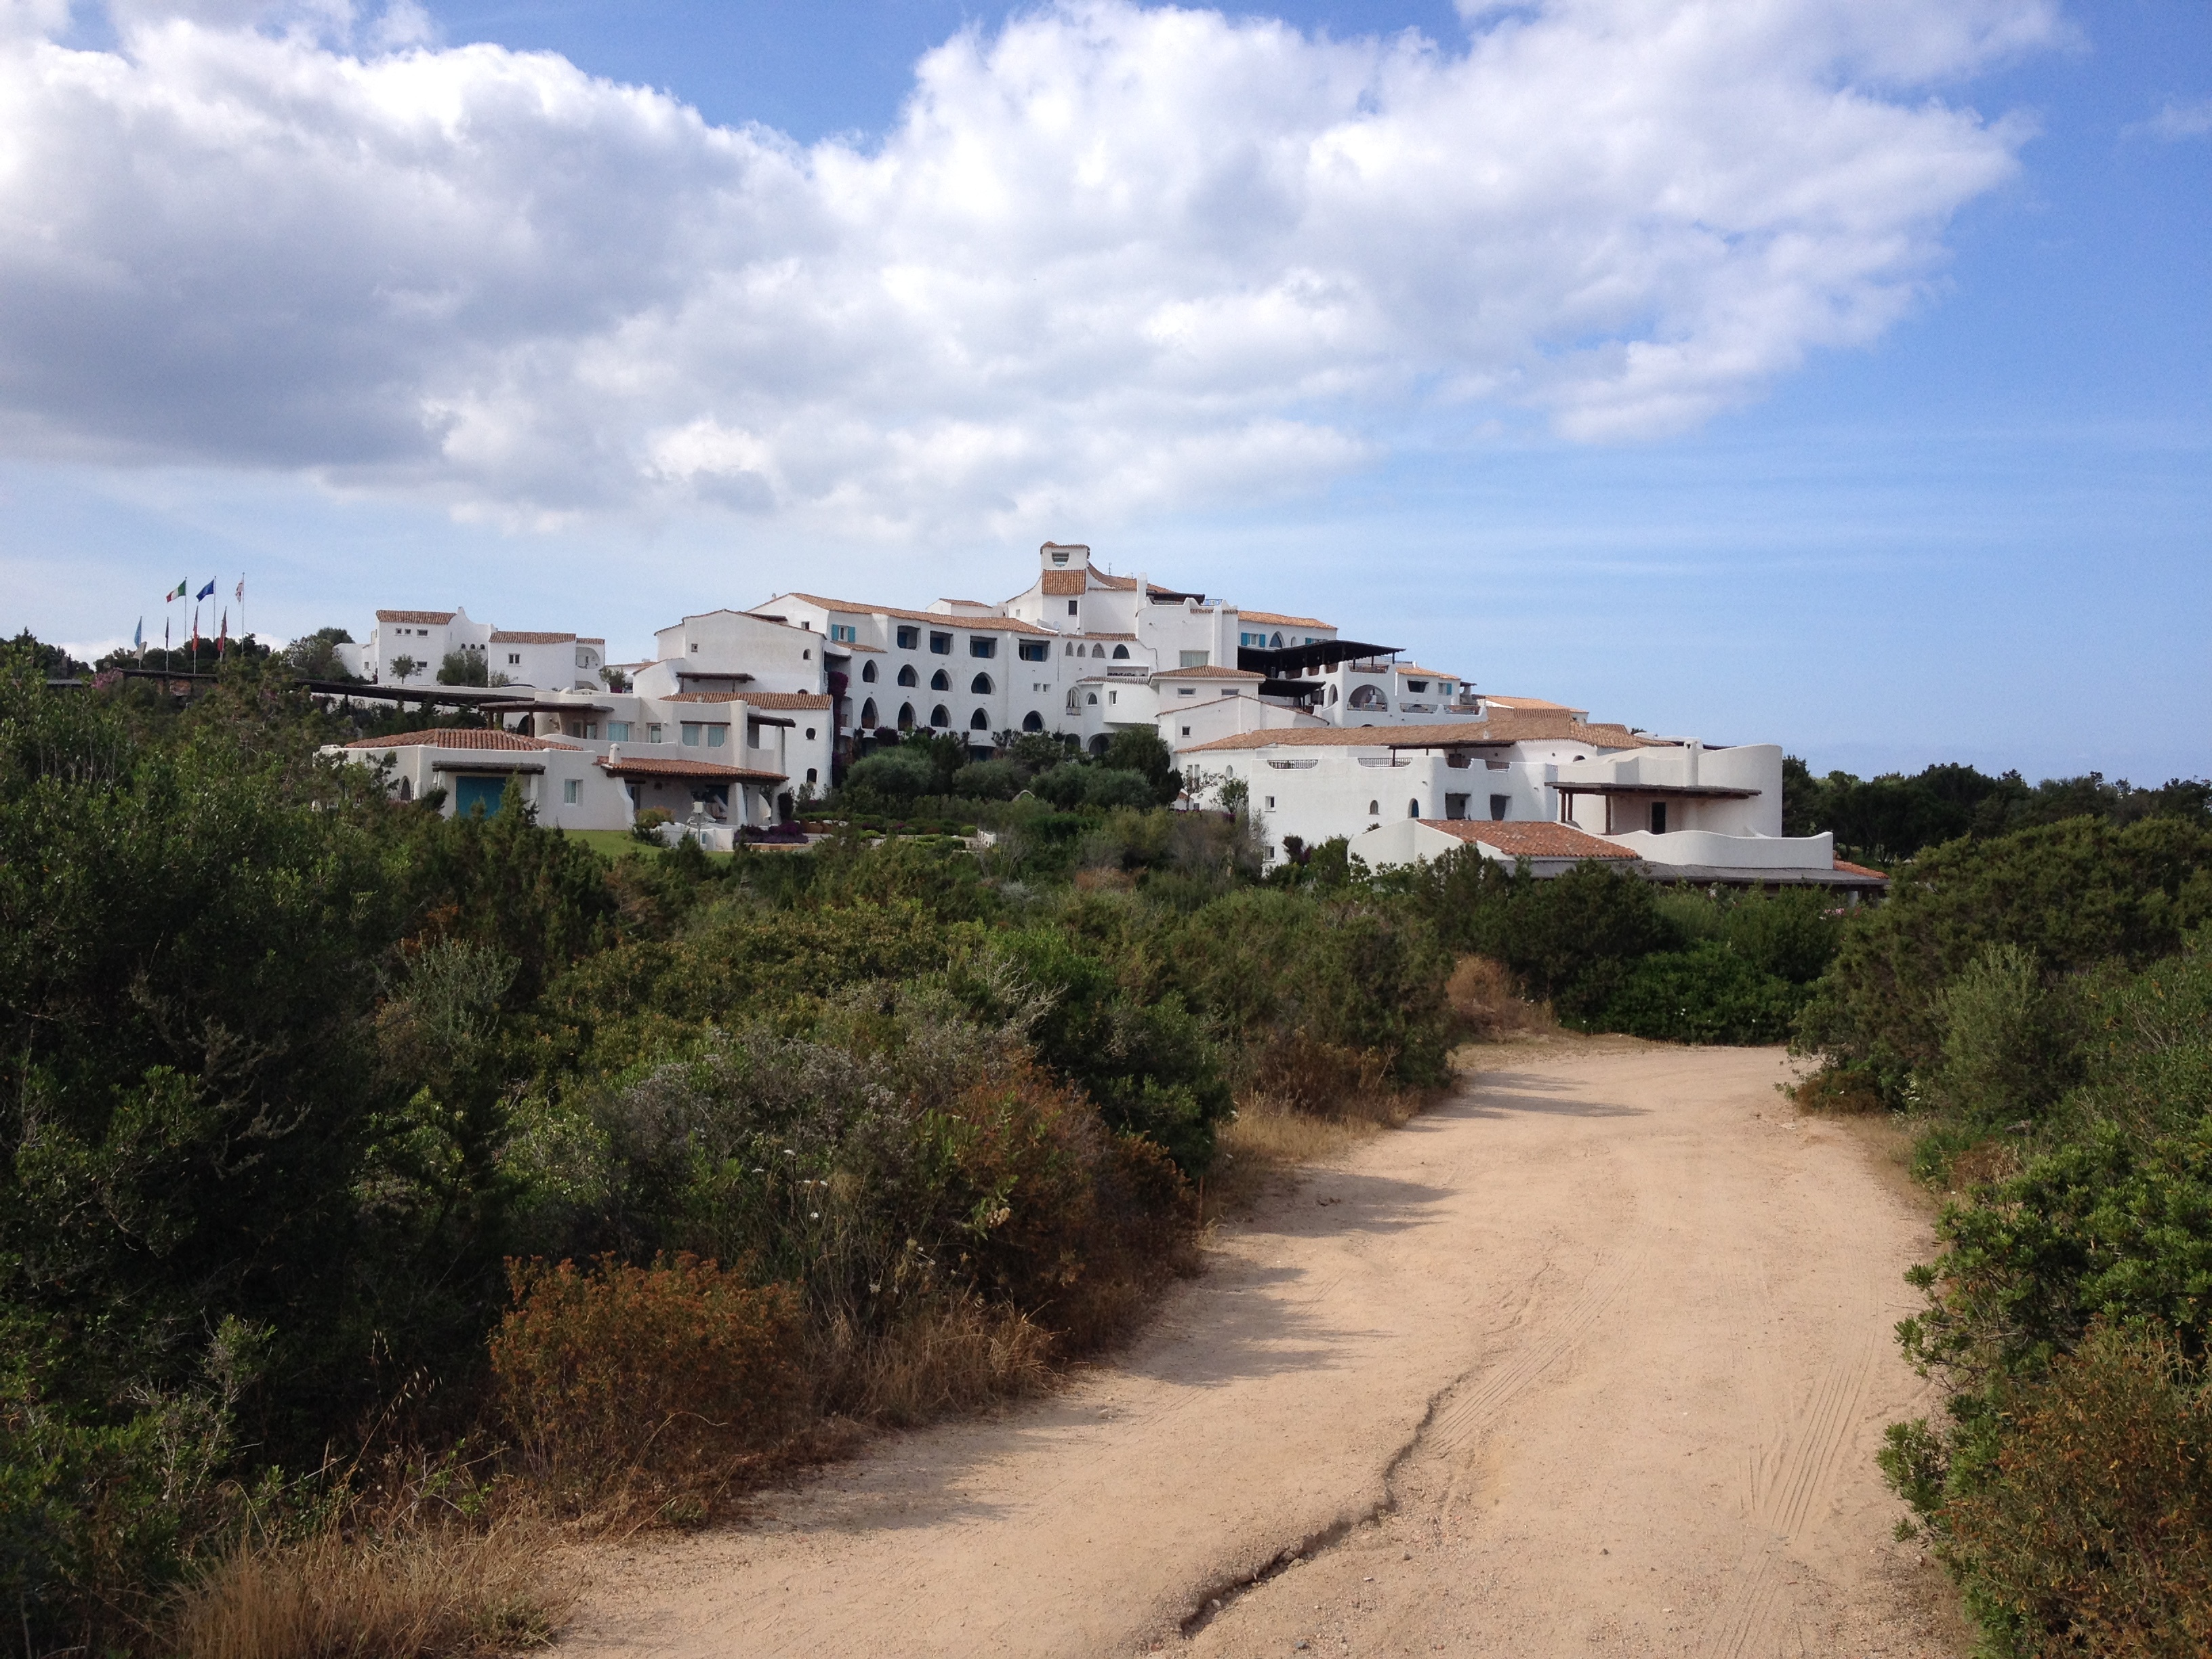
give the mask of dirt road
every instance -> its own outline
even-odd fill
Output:
[[[1778,1097],[1778,1050],[1677,1050],[1614,1040],[1497,1050],[1450,1104],[1367,1145],[1223,1237],[1206,1277],[1176,1292],[1146,1340],[1054,1398],[992,1419],[893,1437],[799,1492],[771,1496],[758,1525],[606,1556],[566,1652],[573,1656],[1353,1655],[1948,1655],[1916,1550],[1888,1540],[1897,1514],[1871,1464],[1884,1422],[1928,1406],[1890,1336],[1912,1296],[1899,1276],[1926,1248],[1926,1222],[1862,1146],[1834,1125],[1801,1118]]]

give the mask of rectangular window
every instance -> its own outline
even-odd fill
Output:
[[[829,632],[833,641],[853,642],[857,641],[857,630],[855,625],[830,623]]]
[[[708,748],[717,748],[723,746],[726,741],[729,728],[726,726],[716,725],[707,727],[707,740]]]
[[[1191,727],[1184,726],[1180,728],[1182,737],[1188,738],[1191,734]]]
[[[507,656],[507,661],[510,665],[519,665],[522,660],[520,653],[510,653]]]
[[[1445,798],[1445,817],[1449,820],[1457,821],[1467,819],[1469,795],[1463,793],[1446,793]]]
[[[1067,601],[1067,614],[1071,617],[1076,617],[1079,613],[1079,601],[1072,599]]]
[[[896,631],[896,644],[899,648],[910,650],[917,647],[919,641],[919,629],[912,626],[899,626]]]
[[[579,803],[580,793],[580,781],[574,779],[563,780],[563,804],[574,805]]]
[[[1510,796],[1494,794],[1489,797],[1490,816],[1492,822],[1507,821]]]
[[[1422,679],[1410,679],[1406,682],[1407,690],[1415,693],[1425,693],[1428,688],[1428,681]]]
[[[971,636],[969,642],[971,657],[981,659],[994,658],[996,643],[994,638]]]
[[[1187,697],[1191,697],[1196,696],[1196,687],[1178,687],[1178,696]]]
[[[1274,796],[1267,796],[1264,800],[1267,810],[1274,810],[1276,803]]]
[[[1650,810],[1650,827],[1651,834],[1661,835],[1668,832],[1668,812],[1667,805],[1663,800],[1651,803]]]
[[[1195,651],[1185,650],[1180,653],[1180,666],[1188,668],[1209,665],[1210,661],[1210,653],[1203,650]]]
[[[1118,690],[1109,690],[1108,701],[1109,704],[1118,703]]]
[[[681,742],[684,746],[698,746],[702,740],[702,726],[698,723],[680,723]]]
[[[630,723],[624,721],[609,721],[608,726],[608,737],[610,741],[619,743],[629,741],[630,737]]]
[[[1049,659],[1049,647],[1048,641],[1023,640],[1018,642],[1018,650],[1020,659],[1026,661],[1042,661]]]
[[[662,724],[658,722],[651,722],[647,724],[647,742],[657,744],[665,741]]]
[[[952,647],[952,635],[947,632],[932,631],[929,637],[929,651],[933,654],[950,654]]]

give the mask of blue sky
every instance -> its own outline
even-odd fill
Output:
[[[1557,69],[1668,9],[1601,0],[1475,14],[1431,4],[1271,8],[1299,37],[1229,23],[1173,37],[1126,6],[1044,14],[934,5],[451,4],[384,13],[228,3],[79,9],[14,41],[25,168],[0,205],[0,624],[88,644],[160,626],[163,588],[245,572],[256,629],[286,635],[388,605],[460,605],[511,627],[576,627],[632,652],[676,614],[799,586],[898,603],[1016,591],[1041,539],[1089,539],[1104,561],[1252,606],[1316,613],[1497,690],[1559,697],[1648,728],[1785,744],[1816,764],[1869,771],[1942,760],[2149,781],[2212,772],[2212,19],[2203,4],[1916,4],[1853,38],[1852,9],[1804,0],[1782,34],[1624,50],[1607,99],[1641,115],[1584,145],[1589,94]],[[131,121],[84,90],[62,47],[132,67]],[[325,169],[360,134],[398,156],[389,182]],[[1342,141],[1365,181],[1337,196],[1314,157]],[[968,50],[938,55],[915,119],[917,63],[966,28]],[[258,112],[246,137],[209,108]],[[464,107],[472,143],[441,149]],[[1826,130],[1838,93],[1858,125]]]

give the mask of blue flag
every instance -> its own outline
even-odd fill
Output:
[[[143,617],[135,630],[132,643],[134,650],[143,648]]]
[[[216,586],[214,580],[210,580],[203,589],[194,595],[195,600],[204,599],[213,595]]]

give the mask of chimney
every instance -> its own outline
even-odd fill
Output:
[[[606,765],[611,767],[619,763],[621,757],[618,744],[610,743],[605,757]]]

